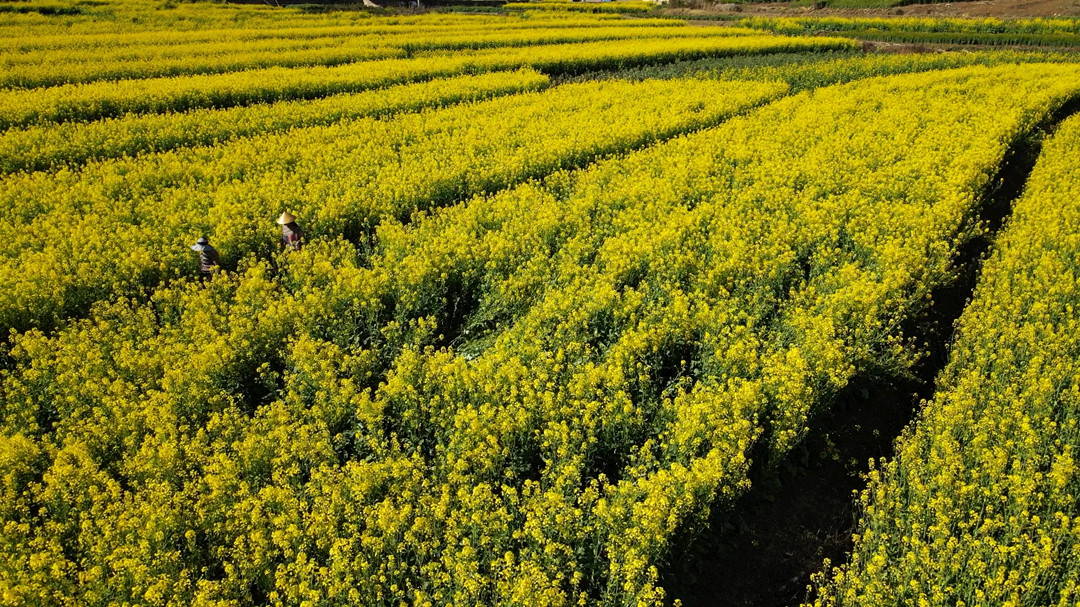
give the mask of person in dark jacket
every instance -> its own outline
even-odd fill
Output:
[[[296,217],[290,213],[286,211],[278,218],[277,223],[282,227],[282,243],[285,250],[300,251],[303,245],[303,232],[296,222]]]
[[[210,245],[206,237],[200,237],[195,244],[190,247],[194,251],[199,252],[200,258],[199,272],[202,279],[207,280],[218,267],[219,255],[216,249]]]

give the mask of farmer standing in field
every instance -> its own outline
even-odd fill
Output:
[[[209,244],[208,239],[200,236],[195,245],[190,246],[192,250],[200,253],[200,260],[199,271],[201,279],[205,281],[210,278],[213,272],[218,268],[219,256],[218,252],[213,246]]]
[[[282,227],[282,242],[283,246],[286,250],[299,251],[302,247],[303,232],[296,222],[296,217],[285,210],[276,222]]]

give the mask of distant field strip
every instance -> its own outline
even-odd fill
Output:
[[[60,36],[33,36],[7,37],[0,39],[0,52],[24,52],[56,50],[96,50],[107,52],[149,46],[176,46],[245,42],[256,44],[262,41],[285,40],[300,41],[319,38],[382,35],[407,31],[421,35],[522,30],[556,27],[563,28],[608,26],[631,27],[674,26],[682,24],[681,20],[666,18],[634,19],[603,19],[591,16],[582,16],[576,19],[525,19],[496,16],[464,16],[440,15],[437,20],[400,18],[363,20],[353,25],[323,25],[316,22],[306,26],[298,25],[262,28],[238,27],[227,29],[151,32],[130,32],[111,34],[92,34]]]
[[[547,12],[611,13],[629,13],[642,14],[649,13],[658,6],[650,2],[625,0],[617,2],[605,3],[536,2],[508,2],[502,6],[506,9],[543,14]]]
[[[850,49],[858,45],[855,41],[837,38],[792,38],[772,36],[739,36],[729,37],[657,39],[649,38],[617,41],[485,50],[444,55],[429,52],[413,58],[373,61],[335,67],[271,68],[227,74],[67,85],[44,89],[0,91],[0,129],[37,123],[91,120],[126,114],[177,111],[209,107],[224,107],[297,98],[311,98],[457,74],[527,67],[554,73],[627,66],[643,63],[716,56],[809,50]]]
[[[300,21],[282,21],[281,26],[251,27],[239,25],[226,29],[205,29],[182,31],[162,31],[53,35],[14,35],[0,38],[0,52],[24,52],[67,49],[92,50],[120,49],[132,46],[238,42],[253,42],[270,39],[284,39],[299,40],[315,38],[390,34],[406,30],[420,35],[474,31],[488,31],[524,30],[549,27],[571,28],[576,27],[588,28],[606,25],[616,25],[620,27],[643,27],[680,25],[683,21],[667,18],[646,18],[624,19],[601,15],[579,15],[568,18],[485,16],[435,14],[426,16],[361,19],[349,24],[328,25],[308,17]]]
[[[837,34],[867,40],[935,44],[970,44],[1000,46],[1041,46],[1080,47],[1080,34],[1036,34],[1014,33],[977,33],[955,32],[914,32],[863,30],[845,30]]]
[[[994,18],[976,19],[942,18],[855,18],[833,17],[783,18],[750,17],[738,21],[740,26],[789,34],[820,32],[841,32],[857,30],[889,32],[962,33],[993,34],[1020,34],[1047,35],[1080,34],[1080,19],[1068,18],[1001,19]]]
[[[136,602],[151,589],[157,602],[248,601],[253,593],[293,605],[305,600],[378,606],[399,604],[664,605],[658,572],[674,543],[693,536],[712,507],[725,507],[746,490],[751,445],[782,456],[796,444],[814,414],[857,374],[911,363],[898,329],[951,274],[953,254],[975,232],[979,198],[1012,142],[1080,91],[1080,72],[1073,67],[1026,65],[879,78],[785,98],[711,129],[415,217],[408,225],[384,221],[371,242],[343,243],[312,206],[312,241],[305,250],[282,258],[276,277],[264,260],[200,286],[182,283],[155,291],[149,302],[111,301],[51,336],[33,330],[14,337],[0,399],[6,478],[0,562],[14,600],[51,594],[91,603],[101,596]],[[232,205],[207,219],[226,241],[236,212],[259,214],[258,231],[276,212],[240,189]],[[673,81],[668,96],[636,89],[633,98],[667,108],[698,89],[704,102],[722,96],[701,83]],[[587,88],[556,87],[584,105]],[[729,82],[729,95],[763,86]],[[525,121],[560,121],[567,110]],[[94,575],[52,576],[78,567]],[[261,181],[274,201],[292,203]],[[143,222],[166,226],[170,213]]]
[[[899,443],[896,458],[871,474],[870,484],[862,497],[862,514],[850,563],[831,573],[822,584],[815,606],[942,605],[1075,605],[1080,599],[1080,382],[1080,171],[1080,116],[1065,121],[1045,146],[1025,189],[981,274],[974,298],[961,317],[947,368],[938,380],[938,392]]]
[[[56,319],[114,293],[130,293],[166,278],[189,273],[190,257],[185,242],[209,235],[231,263],[252,252],[267,257],[276,244],[263,229],[285,207],[304,215],[306,228],[325,235],[353,234],[372,227],[385,218],[407,218],[416,210],[455,202],[478,192],[492,190],[706,125],[784,93],[785,84],[656,81],[652,83],[586,83],[380,120],[362,119],[227,142],[222,145],[92,163],[81,170],[11,175],[0,181],[0,199],[12,205],[0,229],[18,240],[4,249],[5,266],[18,267],[21,279],[0,289],[0,326],[18,326]],[[109,234],[107,239],[72,237],[86,229]]]
[[[107,38],[118,35],[160,35],[165,37],[193,35],[198,36],[211,32],[247,30],[257,37],[259,33],[300,28],[402,25],[473,23],[502,17],[486,15],[460,15],[433,13],[417,15],[387,15],[378,17],[363,11],[345,11],[323,14],[306,14],[293,10],[281,10],[277,7],[237,6],[220,5],[215,7],[178,5],[167,11],[145,0],[132,0],[122,3],[105,2],[109,7],[106,12],[93,17],[71,16],[4,15],[0,22],[0,37],[22,40],[29,36],[40,35],[45,42],[54,42],[67,36],[79,41],[99,36]],[[577,15],[555,13],[547,16],[544,20],[566,19],[572,21],[603,18],[618,18],[618,15]]]
[[[1080,61],[1080,55],[1069,53],[1027,52],[997,50],[978,52],[945,52],[914,54],[860,53],[799,53],[711,58],[667,64],[650,65],[604,72],[590,72],[577,79],[709,78],[724,80],[782,81],[789,83],[794,92],[878,76],[929,71],[977,65],[991,66],[1020,63],[1074,63]]]
[[[715,36],[761,35],[762,31],[743,28],[692,28],[681,25],[665,27],[596,27],[515,29],[507,31],[476,30],[472,31],[448,30],[441,33],[412,32],[407,28],[386,34],[293,40],[267,40],[189,45],[150,45],[123,48],[106,52],[99,50],[24,52],[0,56],[0,86],[31,87],[93,82],[98,80],[135,79],[194,74],[211,74],[274,66],[336,65],[358,61],[405,56],[416,51],[475,49],[494,47],[512,47],[636,38],[704,38]]]
[[[487,35],[524,36],[531,34],[558,33],[580,29],[583,34],[591,30],[639,28],[644,30],[653,29],[689,28],[684,21],[672,19],[607,19],[585,18],[578,21],[531,19],[517,19],[473,17],[459,23],[404,25],[388,24],[362,27],[319,27],[258,31],[241,29],[216,32],[192,32],[169,34],[129,35],[98,36],[80,43],[78,37],[62,38],[52,45],[36,38],[23,41],[0,39],[0,51],[7,61],[22,63],[42,58],[84,57],[91,61],[158,56],[170,57],[186,53],[197,55],[217,52],[226,47],[246,48],[257,50],[270,46],[306,48],[332,40],[389,39],[402,46],[408,42],[403,35],[421,43],[426,40],[455,39],[468,35],[481,39]],[[750,28],[724,27],[715,29],[745,30]]]
[[[0,76],[0,86],[26,88],[122,79],[165,77],[193,74],[214,74],[276,66],[287,67],[317,65],[330,66],[353,62],[407,56],[403,49],[373,46],[371,41],[341,39],[313,48],[281,48],[269,50],[245,50],[246,43],[220,44],[220,50],[212,54],[172,57],[134,54],[127,58],[103,58],[99,60],[91,58],[97,51],[76,54],[49,53],[52,57],[28,57],[25,63],[22,57],[6,63]]]
[[[269,105],[261,104],[216,110],[207,109],[181,113],[134,115],[85,123],[63,123],[12,129],[0,134],[0,172],[43,170],[65,165],[74,166],[88,161],[196,145],[212,145],[236,138],[302,127],[330,124],[345,119],[384,115],[546,87],[549,78],[532,70],[513,72],[489,72],[394,86],[357,93],[347,93],[309,101],[284,101]]]
[[[1076,47],[1080,46],[1080,19],[1002,19],[854,18],[831,17],[813,18],[769,18],[751,17],[739,21],[739,25],[791,35],[828,33],[869,40],[935,44],[966,44],[996,46],[1010,45]]]

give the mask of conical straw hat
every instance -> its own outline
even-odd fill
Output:
[[[277,223],[283,225],[291,223],[295,221],[296,217],[287,211],[282,213],[282,215],[278,218]]]

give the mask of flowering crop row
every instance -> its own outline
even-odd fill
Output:
[[[910,18],[904,19],[828,18],[783,18],[779,19],[749,18],[741,20],[740,24],[774,32],[794,35],[826,32],[860,39],[915,43],[1050,46],[1068,47],[1080,45],[1080,19],[1031,19],[1027,20]]]
[[[627,1],[604,3],[535,2],[507,2],[503,7],[509,10],[547,12],[565,12],[606,13],[636,13],[640,14],[647,13],[655,9],[657,5],[646,1]]]
[[[275,39],[192,45],[153,45],[141,47],[124,47],[107,53],[97,49],[82,51],[56,50],[0,56],[0,86],[31,87],[121,79],[220,73],[276,66],[337,65],[359,61],[405,56],[417,51],[512,47],[637,38],[705,38],[716,36],[761,35],[760,31],[743,28],[690,28],[681,24],[655,27],[615,26],[599,27],[605,23],[600,21],[597,27],[539,27],[499,31],[451,29],[436,33],[417,32],[407,27],[379,35],[347,36],[295,40]]]
[[[884,75],[919,72],[977,65],[991,66],[1015,63],[1077,62],[1077,55],[1070,53],[1053,54],[1041,52],[989,51],[985,52],[947,52],[920,54],[861,54],[833,59],[820,57],[815,61],[792,62],[774,66],[750,66],[745,68],[723,69],[705,69],[694,71],[690,63],[682,64],[683,69],[690,68],[691,73],[682,76],[709,77],[728,80],[777,80],[787,82],[796,91]]]
[[[738,21],[741,26],[787,34],[795,34],[825,31],[840,32],[858,30],[871,30],[885,32],[969,33],[990,34],[1080,34],[1080,19],[1068,18],[1001,19],[994,18],[974,19],[926,18],[856,18],[834,17],[808,18],[774,18],[750,17]]]
[[[797,440],[811,414],[860,370],[909,363],[897,326],[949,277],[952,254],[973,233],[978,199],[1010,142],[1080,90],[1080,73],[1072,67],[1032,65],[899,76],[834,87],[786,98],[709,130],[426,214],[407,224],[383,221],[369,245],[322,238],[272,264],[254,261],[203,286],[181,283],[156,291],[149,302],[111,301],[50,337],[33,330],[13,338],[0,401],[3,428],[0,581],[4,601],[201,605],[335,603],[365,604],[655,605],[663,599],[656,572],[674,539],[746,488],[747,451],[756,440],[782,454]]]
[[[278,28],[346,26],[381,23],[452,22],[461,17],[438,15],[406,15],[378,17],[367,11],[339,11],[323,14],[306,14],[301,10],[255,5],[240,6],[219,4],[211,6],[187,3],[165,6],[154,0],[96,0],[93,6],[83,2],[79,14],[46,16],[5,14],[0,17],[0,37],[23,38],[34,35],[49,36],[53,42],[65,35],[77,36],[122,35],[155,32],[167,37],[179,32],[210,31],[230,29],[267,30]]]
[[[666,39],[645,38],[615,41],[486,50],[451,54],[423,53],[414,58],[373,61],[335,67],[271,68],[235,73],[58,86],[46,89],[0,91],[0,128],[47,122],[95,119],[133,113],[180,111],[204,107],[223,107],[294,98],[310,98],[462,73],[531,67],[547,72],[560,73],[711,56],[855,48],[855,41],[833,38],[789,38],[774,36],[738,36]]]
[[[248,39],[244,34],[253,34],[250,30],[229,30],[219,40],[172,41],[166,40],[105,44],[109,39],[100,40],[100,44],[87,46],[75,44],[31,50],[21,49],[17,43],[0,55],[0,59],[6,67],[46,63],[103,63],[119,61],[154,60],[207,56],[228,53],[262,51],[270,52],[306,49],[352,41],[366,42],[369,47],[400,47],[410,50],[467,47],[470,40],[481,47],[489,37],[496,44],[503,37],[518,37],[527,41],[537,37],[566,34],[576,31],[579,36],[595,30],[622,34],[623,30],[671,30],[676,28],[691,31],[683,22],[674,20],[650,20],[646,26],[630,21],[596,20],[566,23],[560,20],[531,22],[527,28],[515,23],[502,23],[479,20],[449,25],[388,25],[362,27],[300,28],[279,32],[260,32],[260,36]],[[748,28],[712,28],[744,31]]]
[[[713,78],[733,79],[778,80],[787,82],[796,90],[852,81],[881,75],[905,73],[979,65],[991,66],[1018,63],[1077,62],[1078,58],[1074,53],[1061,53],[1002,51],[981,52],[943,52],[928,54],[869,54],[773,67],[743,69],[714,73]]]
[[[163,77],[190,74],[213,74],[276,66],[337,65],[354,62],[407,56],[402,49],[374,45],[379,39],[344,38],[317,40],[322,43],[306,49],[304,44],[267,44],[267,49],[247,49],[248,42],[218,44],[218,53],[202,55],[194,54],[175,57],[155,57],[148,53],[142,56],[136,55],[126,59],[106,58],[99,60],[85,57],[96,55],[98,51],[73,53],[67,52],[27,53],[25,64],[22,57],[0,57],[3,62],[0,86],[26,88],[119,79]],[[50,57],[39,58],[42,54]]]
[[[312,22],[310,17],[298,22],[292,22],[280,17],[273,27],[232,26],[227,29],[209,29],[111,33],[105,34],[29,35],[24,31],[21,36],[0,37],[0,51],[7,53],[26,53],[53,50],[95,50],[110,52],[130,48],[138,49],[154,46],[179,46],[213,43],[247,42],[256,44],[263,40],[297,40],[349,36],[382,35],[404,30],[423,35],[474,30],[493,31],[524,30],[540,27],[585,28],[608,25],[649,27],[678,25],[681,21],[661,18],[613,19],[604,15],[580,15],[569,18],[560,15],[540,16],[525,18],[479,15],[420,14],[422,15],[364,19],[354,23],[328,25],[321,21]]]
[[[962,315],[948,365],[938,381],[938,392],[900,442],[895,459],[872,472],[870,485],[862,496],[862,515],[850,564],[833,572],[814,605],[1075,605],[1080,599],[1080,472],[1077,461],[1080,450],[1080,274],[1080,171],[1075,160],[1080,154],[1080,117],[1067,120],[1047,143],[992,257],[987,261],[972,301]]]
[[[861,30],[845,30],[843,35],[866,40],[874,40],[913,43],[997,45],[997,46],[1016,45],[1054,47],[1080,47],[1080,35],[1068,34],[982,33],[922,32]]]
[[[380,120],[365,118],[226,142],[219,145],[92,163],[78,170],[10,175],[0,181],[0,198],[9,210],[0,231],[9,240],[1,263],[18,277],[0,288],[0,325],[9,327],[58,318],[114,293],[126,293],[193,270],[187,244],[204,235],[210,237],[230,266],[251,252],[264,257],[276,246],[271,220],[286,207],[304,218],[306,228],[313,233],[357,236],[384,218],[406,219],[418,209],[453,203],[473,193],[499,188],[695,128],[703,127],[785,92],[784,84],[656,81],[639,83],[584,83]],[[292,106],[269,108],[290,115]]]
[[[560,21],[570,24],[623,19],[620,15],[555,12],[544,14],[468,14],[437,12],[417,14],[378,15],[365,11],[335,11],[318,14],[305,14],[302,10],[274,8],[256,5],[218,5],[214,6],[182,4],[165,11],[156,0],[96,0],[104,8],[93,15],[84,17],[55,16],[50,18],[32,15],[0,15],[0,37],[27,49],[65,46],[69,44],[110,46],[119,43],[160,40],[165,41],[208,41],[244,38],[274,37],[277,30],[293,36],[304,36],[301,29],[354,28],[374,30],[389,25],[462,25],[486,23],[496,26],[527,28],[529,23]],[[654,18],[641,18],[640,23],[660,21]],[[31,37],[40,37],[38,42],[30,41]]]
[[[1078,56],[1072,53],[1025,52],[1013,51],[987,51],[983,52],[943,52],[918,54],[860,53],[799,53],[710,58],[671,64],[649,65],[606,72],[591,72],[569,81],[589,79],[701,78],[728,80],[782,81],[788,83],[794,92],[878,76],[955,68],[976,65],[991,66],[1016,63],[1037,63],[1078,62]]]
[[[86,123],[60,123],[9,130],[0,135],[0,172],[28,171],[78,165],[93,159],[111,158],[196,145],[210,145],[231,139],[301,127],[330,124],[344,119],[391,114],[547,87],[548,77],[531,70],[520,70],[515,72],[495,72],[446,78],[312,100],[285,101],[270,105],[260,104],[232,108],[195,110],[188,113],[135,115]]]

